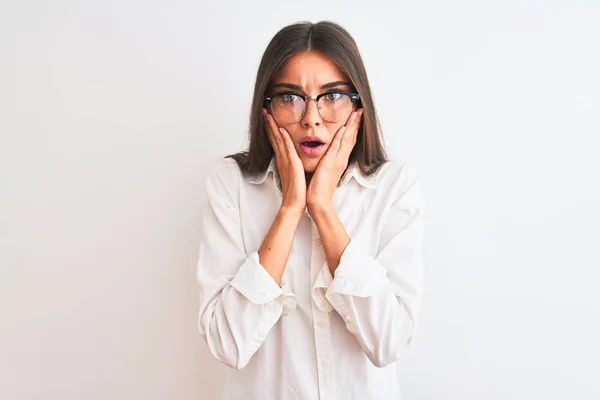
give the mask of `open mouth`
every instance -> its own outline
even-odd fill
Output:
[[[314,157],[320,155],[323,151],[325,147],[324,143],[318,140],[304,140],[300,145],[300,149],[305,156]]]
[[[301,144],[303,145],[312,148],[318,147],[324,143],[317,141],[306,141]]]

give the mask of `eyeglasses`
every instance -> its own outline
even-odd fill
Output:
[[[285,124],[294,123],[299,121],[303,118],[306,111],[306,105],[308,100],[315,100],[317,104],[317,108],[320,115],[325,121],[335,123],[345,121],[353,110],[353,105],[360,102],[360,96],[356,93],[335,90],[323,93],[316,96],[308,96],[292,92],[282,92],[263,98],[270,104],[270,111],[274,118],[278,123]]]

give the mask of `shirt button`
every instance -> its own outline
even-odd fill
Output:
[[[325,309],[327,306],[327,302],[328,301],[324,300],[322,302],[321,300],[320,306],[321,304],[321,308]]]
[[[316,238],[318,239],[315,239],[314,244],[315,242],[315,245],[319,247],[322,246],[322,242],[320,238]]]
[[[324,328],[325,326],[325,322],[323,321],[319,321],[317,325],[318,325],[319,328]]]

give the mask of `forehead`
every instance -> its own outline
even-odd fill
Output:
[[[312,51],[309,51],[296,54],[287,61],[279,71],[274,80],[274,83],[278,83],[283,82],[295,84],[304,87],[318,86],[335,81],[344,80],[345,76],[333,61],[321,53]]]

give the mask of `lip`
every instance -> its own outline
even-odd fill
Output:
[[[307,137],[303,137],[299,142],[299,144],[303,144],[304,142],[311,141],[318,141],[322,143],[324,143],[325,142],[318,137],[316,136],[305,136]]]
[[[300,148],[303,153],[308,156],[312,157],[317,156],[321,154],[325,147],[325,143],[319,138],[315,136],[308,136],[301,139],[299,143]],[[312,141],[318,141],[322,143],[321,145],[314,147],[310,147],[303,144],[303,143]]]

